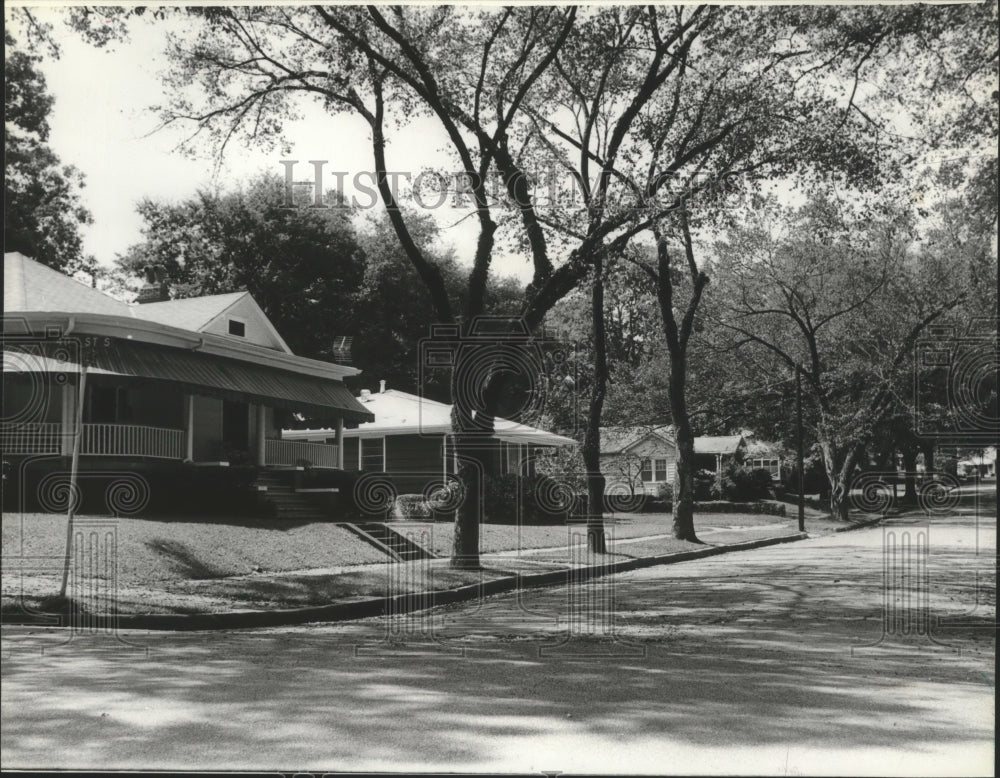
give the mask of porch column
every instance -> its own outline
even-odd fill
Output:
[[[262,468],[266,463],[266,432],[267,408],[262,404],[256,405],[256,421],[257,449],[256,464]]]
[[[344,423],[342,417],[338,417],[336,423],[337,469],[344,470],[344,435],[343,437]]]
[[[194,427],[194,394],[188,393],[185,398],[185,461],[193,461]]]
[[[72,440],[75,404],[75,386],[68,381],[62,385],[61,400],[61,422],[59,442],[60,442],[60,456],[70,456],[72,452]]]
[[[717,475],[721,478],[722,472],[722,455],[717,453],[716,458],[716,471]]]

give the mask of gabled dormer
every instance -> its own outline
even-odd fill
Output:
[[[247,291],[180,299],[142,304],[135,308],[136,316],[198,332],[208,333],[288,353],[292,352],[258,304]]]

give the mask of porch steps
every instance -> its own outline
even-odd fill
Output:
[[[403,562],[436,558],[436,555],[384,524],[373,522],[367,522],[362,524],[342,523],[341,525],[359,537],[388,555],[394,560]]]
[[[300,521],[318,521],[329,520],[329,516],[316,506],[312,498],[307,494],[295,492],[287,476],[279,473],[264,471],[258,475],[256,483],[257,488],[264,487],[264,498],[273,508],[277,518]]]

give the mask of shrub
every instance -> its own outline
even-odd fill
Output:
[[[786,505],[767,502],[753,502],[707,501],[695,503],[695,511],[701,513],[742,513],[786,516]]]
[[[400,520],[429,519],[433,517],[431,507],[426,500],[423,494],[406,494],[397,496],[392,513],[392,518]]]
[[[741,513],[786,516],[786,505],[778,504],[767,502],[760,502],[746,503],[723,501],[699,501],[694,503],[694,512],[699,513]],[[654,500],[647,503],[643,512],[672,513],[673,503]]]
[[[694,486],[694,499],[699,500],[720,499],[716,475],[713,471],[702,469],[696,471],[693,476]],[[713,492],[715,492],[715,496],[713,498]]]
[[[568,516],[581,514],[581,506],[585,505],[586,497],[578,493],[572,486],[545,475],[521,476],[508,474],[499,476],[488,476],[485,481],[483,499],[485,520],[500,523],[513,523],[518,520],[530,523],[562,523]]]
[[[951,456],[940,458],[935,462],[935,470],[953,476],[957,476],[958,468],[958,458]]]
[[[371,509],[364,498],[360,502],[357,485],[363,473],[329,469],[308,469],[294,473],[295,488],[324,489],[337,488],[337,493],[320,494],[315,496],[316,502],[322,506],[324,511],[331,519],[342,521],[377,518]],[[391,482],[386,478],[387,494],[392,497]]]
[[[767,498],[770,494],[772,483],[770,473],[765,469],[759,469],[753,470],[747,467],[739,466],[732,466],[726,472],[719,490],[720,498],[713,495],[713,499],[723,499],[733,501],[753,501]]]
[[[658,485],[657,492],[657,499],[662,501],[671,502],[673,499],[674,489],[672,483],[663,482]]]
[[[486,520],[498,521],[515,516],[519,499],[518,486],[518,477],[513,474],[496,476],[488,476],[485,480],[483,491],[483,505]]]
[[[804,489],[805,494],[819,494],[825,499],[829,492],[829,484],[822,458],[814,454],[811,454],[805,458]],[[783,469],[782,474],[788,492],[798,494],[798,470],[797,465],[794,461],[787,469]]]

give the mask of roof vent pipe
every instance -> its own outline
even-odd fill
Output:
[[[369,402],[371,397],[371,392],[367,389],[362,389],[360,398],[362,402]]]
[[[386,388],[386,380],[382,379],[379,383],[379,393],[381,394],[385,392]]]

